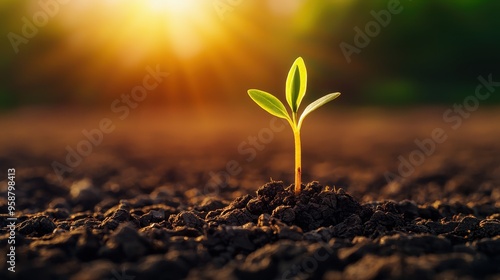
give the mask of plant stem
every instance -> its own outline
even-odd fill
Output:
[[[302,172],[301,165],[301,145],[300,134],[300,130],[294,127],[293,131],[294,135],[295,149],[295,194],[297,195],[300,193],[301,189],[301,176]]]

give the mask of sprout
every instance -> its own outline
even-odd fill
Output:
[[[337,92],[328,94],[309,104],[298,118],[298,110],[302,100],[306,93],[307,79],[307,71],[303,60],[300,56],[294,62],[288,74],[286,82],[286,100],[292,111],[291,117],[284,105],[278,98],[264,91],[253,89],[248,90],[248,94],[256,103],[270,114],[287,120],[293,130],[295,146],[295,194],[298,195],[301,190],[301,176],[302,172],[301,165],[301,149],[300,130],[305,117],[313,111],[330,101],[338,97],[341,93]]]

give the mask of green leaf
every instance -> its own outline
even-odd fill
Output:
[[[271,114],[278,117],[290,120],[290,118],[287,111],[283,104],[279,99],[272,95],[266,92],[260,90],[254,89],[249,89],[248,93],[252,100],[256,102],[258,105]]]
[[[334,93],[328,94],[318,99],[307,106],[302,114],[299,119],[298,126],[297,126],[300,131],[300,129],[303,121],[308,114],[325,104],[337,98],[340,94],[341,93],[338,92]]]
[[[294,62],[288,74],[286,82],[286,99],[293,113],[297,112],[301,102],[306,92],[307,82],[307,72],[304,61],[300,56]]]

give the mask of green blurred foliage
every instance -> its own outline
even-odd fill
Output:
[[[466,96],[474,93],[478,76],[493,74],[493,80],[500,80],[500,36],[496,36],[500,28],[500,19],[497,15],[500,10],[500,1],[450,0],[432,1],[400,1],[403,11],[396,15],[392,15],[390,24],[381,31],[359,55],[355,55],[353,63],[360,63],[369,77],[364,76],[360,79],[365,84],[360,90],[361,99],[380,104],[407,104],[432,103],[447,104],[460,101]],[[386,8],[389,1],[377,1],[361,1],[351,10],[349,23],[343,25],[341,39],[352,43],[353,25],[360,27],[373,19],[368,10],[379,11]],[[487,102],[496,103],[500,102],[499,93],[491,97]],[[325,24],[328,18],[323,18]]]

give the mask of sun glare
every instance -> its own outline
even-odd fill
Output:
[[[165,10],[176,14],[179,13],[189,13],[189,12],[197,9],[200,3],[199,1],[195,0],[148,0],[150,7],[156,11]]]
[[[143,17],[144,24],[160,24],[165,26],[166,34],[162,34],[167,37],[171,47],[177,56],[183,59],[191,58],[197,54],[213,40],[213,36],[216,26],[216,22],[214,22],[214,18],[210,13],[214,11],[207,9],[206,1],[198,0],[149,0],[142,2],[142,5],[149,6],[149,11],[143,11],[140,16]]]
[[[99,2],[87,1],[69,2],[64,11],[58,19],[61,27],[68,35],[63,45],[67,57],[85,57],[90,58],[78,66],[78,77],[88,84],[101,80],[105,75],[105,85],[111,89],[104,91],[113,96],[117,86],[127,84],[125,77],[130,77],[151,63],[161,65],[162,69],[171,68],[175,73],[175,78],[161,85],[165,93],[165,102],[172,104],[183,102],[202,104],[210,87],[217,88],[217,92],[234,92],[234,72],[263,77],[269,77],[269,73],[251,71],[259,63],[247,55],[248,43],[244,38],[258,37],[263,31],[256,28],[253,22],[242,16],[245,6],[243,5],[228,11],[222,19],[219,10],[214,9],[213,1],[198,0],[104,0]],[[62,57],[60,51],[56,51],[46,58]],[[114,71],[108,71],[111,64]]]
[[[167,32],[170,39],[170,44],[176,54],[181,58],[190,58],[196,55],[205,47],[209,44],[214,31],[214,25],[213,18],[207,14],[206,7],[201,0],[163,0],[149,0],[151,5],[155,12],[163,15],[167,28]]]

